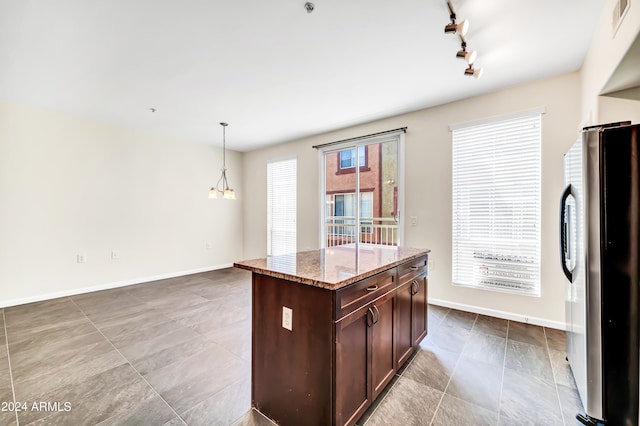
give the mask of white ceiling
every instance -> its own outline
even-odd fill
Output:
[[[469,18],[468,48],[480,52],[475,65],[485,70],[480,80],[464,76],[465,61],[454,57],[460,46],[458,37],[442,31],[450,18],[445,0],[314,0],[315,12],[307,14],[303,0],[55,0],[0,0],[0,97],[199,142],[221,145],[220,121],[228,121],[227,147],[244,151],[473,96],[520,83],[579,70],[603,6],[604,0],[452,0],[459,19]]]

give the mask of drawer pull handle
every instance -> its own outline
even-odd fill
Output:
[[[365,289],[368,291],[374,291],[378,289],[378,285],[372,285],[374,286],[370,286]]]
[[[411,271],[415,271],[419,269],[419,267],[417,266],[411,266],[410,269]]]
[[[411,284],[411,286],[410,291],[411,295],[416,295],[419,291],[420,285],[418,281],[416,280],[414,280]],[[414,287],[415,284],[415,289]]]
[[[368,327],[371,327],[376,322],[375,319],[375,315],[371,307],[369,307],[368,310],[371,315],[371,319],[370,321],[368,314],[367,317],[367,323]]]
[[[376,311],[376,314],[374,315],[372,310],[369,307],[369,312],[371,312],[371,317],[373,318],[373,322],[372,325],[378,322],[379,319],[380,321],[380,311],[379,311],[377,306],[375,305],[373,305],[373,309],[377,310]]]

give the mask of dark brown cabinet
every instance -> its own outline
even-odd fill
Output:
[[[398,282],[397,292],[398,306],[397,356],[398,360],[398,369],[410,357],[420,342],[427,334],[427,256],[397,266]]]
[[[284,425],[354,425],[389,383],[394,375],[413,353],[427,331],[427,285],[426,274],[427,256],[424,255],[338,289],[330,290],[254,273],[253,278],[252,405],[278,423]],[[292,330],[285,329],[282,324],[283,306],[293,313]]]
[[[424,273],[419,276],[398,286],[397,293],[398,315],[397,348],[398,368],[410,357],[420,342],[427,335],[427,281],[426,274]]]
[[[336,350],[335,355],[336,361],[335,402],[335,425],[352,424],[359,419],[371,402],[371,393],[369,375],[371,371],[370,366],[370,353],[371,339],[370,326],[373,320],[369,307],[365,306],[336,324]]]
[[[395,311],[396,279],[394,270],[390,270],[361,281],[336,292],[336,309],[338,318],[335,330],[336,339],[335,356],[336,361],[335,402],[336,410],[335,425],[352,425],[358,420],[371,403],[391,380],[396,370],[395,349]]]
[[[397,315],[398,319],[397,342],[397,353],[398,365],[403,365],[413,353],[414,346],[414,342],[412,334],[412,303],[413,299],[411,282],[406,282],[398,287],[397,292]]]
[[[371,336],[371,363],[372,399],[378,398],[377,397],[391,380],[396,370],[395,343],[395,331],[396,291],[388,293],[380,299],[372,304],[372,313],[375,313],[374,319],[370,327]]]
[[[412,346],[416,347],[427,334],[428,319],[427,314],[427,281],[426,272],[412,281],[410,287],[412,299],[412,315],[411,313],[412,321],[411,333],[412,337]]]

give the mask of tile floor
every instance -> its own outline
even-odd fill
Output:
[[[268,420],[250,408],[251,280],[248,272],[231,268],[133,286],[0,309],[0,425],[271,425]],[[376,406],[371,408],[359,423],[368,425],[550,425],[577,424],[574,418],[580,404],[564,354],[564,332],[433,306],[429,308],[429,334],[416,354],[396,377]],[[15,403],[20,403],[19,410],[14,412]]]

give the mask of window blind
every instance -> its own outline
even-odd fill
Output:
[[[541,114],[536,114],[453,128],[453,216],[452,225],[453,269],[452,274],[453,284],[539,296],[540,292],[540,212],[541,190]]]
[[[295,252],[297,246],[296,242],[297,186],[296,182],[297,176],[297,159],[288,159],[280,161],[268,162],[267,168],[267,255],[272,256]]]

